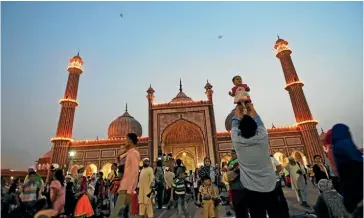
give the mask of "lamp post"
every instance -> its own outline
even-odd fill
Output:
[[[69,163],[67,173],[68,174],[72,173],[70,172],[72,164],[73,164],[73,160],[76,154],[76,151],[69,151]]]

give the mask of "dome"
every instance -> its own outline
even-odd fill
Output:
[[[189,97],[183,92],[181,78],[180,81],[180,86],[179,93],[170,101],[173,102],[183,102],[194,101]]]
[[[231,131],[232,127],[232,119],[234,115],[234,111],[232,111],[226,118],[225,123],[225,127],[227,131]]]
[[[128,113],[127,106],[125,112],[122,116],[121,116],[112,121],[108,129],[108,138],[110,139],[121,138],[125,138],[125,136],[129,133],[134,133],[139,137],[143,136],[142,135],[142,128],[141,124]]]

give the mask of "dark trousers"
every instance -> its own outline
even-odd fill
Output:
[[[249,218],[248,212],[248,208],[247,197],[245,189],[231,189],[233,206],[234,208],[235,214],[237,218]]]
[[[285,217],[283,214],[279,196],[278,194],[279,192],[279,187],[276,187],[273,191],[269,192],[259,192],[248,190],[246,189],[247,202],[250,215],[251,218],[266,218],[266,215],[268,212],[269,218],[280,218]]]
[[[198,198],[199,188],[194,188],[194,194],[195,200],[197,203]]]
[[[164,193],[165,189],[165,187],[163,183],[158,183],[158,184],[156,188],[157,193],[156,197],[158,208],[158,209],[162,209],[163,203],[164,203],[163,200]]]
[[[282,216],[282,218],[288,218],[290,217],[289,212],[288,204],[283,192],[281,185],[281,181],[279,181],[278,180],[277,185],[275,190],[278,196],[281,208]]]
[[[168,202],[169,202],[171,197],[171,193],[172,189],[170,188],[167,190],[166,188],[165,193],[164,200],[164,204],[168,204]]]
[[[341,188],[340,182],[340,178],[337,176],[333,176],[329,178],[333,181],[332,182],[333,186],[338,193],[342,195],[343,194]]]

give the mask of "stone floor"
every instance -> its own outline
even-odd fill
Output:
[[[302,207],[298,202],[296,196],[294,192],[291,188],[285,187],[283,189],[286,199],[287,199],[291,215],[301,215],[303,214],[307,211],[312,211],[312,209]],[[175,218],[177,217],[176,210],[174,209],[168,210],[164,208],[160,210],[156,209],[155,210],[155,218]],[[194,204],[194,202],[190,202],[188,206],[188,210],[190,214],[191,218],[202,218],[203,211],[202,208],[197,208]],[[308,203],[313,206],[315,202],[317,197],[318,193],[317,189],[311,184],[309,184],[308,189]],[[219,206],[218,210],[219,214],[219,218],[227,218],[226,213],[227,212],[229,208],[226,206]]]

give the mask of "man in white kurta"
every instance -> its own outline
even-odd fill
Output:
[[[141,217],[145,217],[152,218],[153,216],[153,206],[150,193],[151,193],[154,180],[154,174],[153,169],[149,166],[150,162],[148,158],[144,158],[146,159],[143,159],[143,168],[140,173],[139,181],[138,185],[139,191],[138,195],[139,207],[139,214]]]

